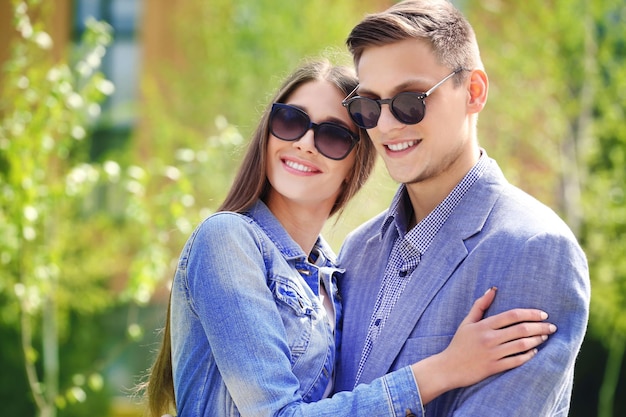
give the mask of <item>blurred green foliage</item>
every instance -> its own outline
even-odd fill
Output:
[[[385,9],[392,1],[328,1],[223,0],[178,2],[171,10],[168,36],[176,47],[172,58],[153,63],[144,70],[138,128],[128,143],[107,141],[112,130],[99,105],[115,88],[98,70],[113,33],[104,22],[91,22],[84,38],[64,63],[52,62],[48,52],[51,40],[38,21],[29,19],[54,3],[33,0],[15,3],[15,25],[20,35],[2,75],[4,89],[0,98],[0,319],[1,357],[0,396],[8,415],[72,416],[110,415],[111,399],[138,382],[119,374],[120,364],[136,376],[149,366],[156,337],[153,330],[162,324],[165,312],[163,292],[154,305],[155,291],[166,289],[180,248],[195,225],[219,206],[237,167],[242,150],[271,94],[281,81],[304,57],[324,55],[336,62],[352,65],[343,45],[347,32],[367,12]],[[626,3],[618,0],[531,0],[524,2],[458,1],[475,27],[490,80],[490,99],[479,121],[479,141],[497,159],[511,181],[559,211],[576,232],[588,256],[593,287],[590,329],[578,364],[571,416],[625,414],[624,405],[614,399],[626,392],[623,358],[626,336],[626,238],[625,176],[626,42],[622,32],[626,21]],[[379,165],[378,171],[337,222],[331,221],[323,233],[337,250],[347,232],[386,207],[396,188]],[[26,388],[31,390],[30,399],[23,399]]]
[[[84,161],[89,124],[99,113],[99,103],[114,88],[96,69],[111,38],[107,24],[88,22],[89,30],[79,53],[81,58],[72,66],[54,63],[48,53],[53,41],[38,21],[30,22],[28,3],[15,2],[15,24],[19,37],[3,75],[4,89],[0,103],[1,120],[0,131],[0,286],[3,296],[0,312],[2,322],[19,329],[26,376],[38,415],[54,417],[56,408],[72,401],[81,401],[85,392],[75,382],[66,388],[59,386],[61,367],[59,360],[59,343],[70,335],[68,316],[73,312],[92,314],[111,306],[106,288],[109,277],[104,268],[86,268],[99,255],[97,251],[84,252],[79,242],[94,231],[88,227],[89,210],[84,201],[105,173]],[[105,214],[98,219],[108,223]]]
[[[581,233],[581,238],[589,259],[594,293],[591,312],[591,334],[604,345],[608,353],[604,369],[604,378],[599,391],[598,417],[626,414],[626,403],[615,400],[626,391],[624,355],[626,351],[626,237],[626,124],[626,68],[624,64],[626,56],[626,40],[623,29],[626,24],[626,3],[605,1],[593,3],[592,12],[596,23],[592,62],[594,69],[585,82],[590,83],[595,94],[589,117],[593,119],[585,162],[586,168],[582,197],[583,227]]]

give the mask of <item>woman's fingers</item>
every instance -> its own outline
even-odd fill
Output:
[[[500,346],[500,353],[503,358],[509,357],[510,356],[522,354],[531,350],[532,350],[544,342],[548,339],[548,335],[542,335],[540,336],[536,336],[513,340],[505,343]]]
[[[493,340],[495,344],[508,348],[503,356],[510,355],[525,351],[529,349],[537,346],[548,338],[548,336],[556,332],[557,329],[555,325],[551,323],[524,322],[502,329],[496,330],[496,335]]]
[[[475,328],[483,349],[492,350],[498,359],[526,352],[538,346],[546,340],[548,336],[556,332],[557,328],[554,324],[541,321],[545,319],[546,314],[540,310],[530,309],[514,309],[482,320],[476,323],[471,323],[468,328]]]
[[[512,369],[520,366],[527,362],[531,359],[537,354],[537,348],[533,348],[518,354],[504,357],[497,361],[493,369],[494,373],[497,373]]]
[[[482,296],[475,301],[467,315],[459,327],[450,345],[443,353],[450,352],[451,358],[459,364],[454,369],[463,369],[467,371],[459,376],[461,384],[471,384],[477,380],[471,376],[479,375],[483,377],[491,375],[517,367],[529,361],[537,352],[537,347],[546,341],[557,329],[554,324],[545,322],[549,315],[542,310],[517,308],[506,311],[487,318],[483,318],[485,313],[493,302],[496,295],[496,288],[492,287]],[[473,358],[470,365],[462,361],[467,357]],[[467,370],[473,368],[476,375]],[[459,358],[459,351],[464,353]]]
[[[542,310],[534,309],[526,309],[519,308],[506,311],[487,318],[482,321],[494,329],[501,329],[518,323],[527,322],[538,322],[546,320],[548,318],[548,314]]]
[[[502,372],[519,366],[525,363],[537,354],[537,347],[547,340],[548,336],[544,334],[536,336],[522,338],[508,341],[495,347],[493,351],[493,360],[490,366],[490,371],[494,373]]]
[[[484,295],[477,299],[472,306],[470,311],[461,324],[462,326],[463,324],[476,323],[482,319],[486,311],[492,303],[495,297],[497,288],[495,287],[491,287],[486,291]]]

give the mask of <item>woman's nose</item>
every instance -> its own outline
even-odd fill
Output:
[[[301,138],[293,142],[293,146],[305,152],[313,153],[317,153],[317,149],[315,148],[314,137],[314,132],[311,127]]]

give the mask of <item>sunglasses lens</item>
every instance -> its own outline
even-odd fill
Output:
[[[371,99],[363,97],[357,97],[349,101],[348,110],[353,121],[359,126],[366,129],[372,128],[376,126],[379,118],[381,110],[379,104],[375,101]]]
[[[269,126],[270,133],[282,140],[289,141],[295,141],[303,137],[310,128],[314,129],[314,143],[317,150],[323,155],[331,159],[340,160],[345,158],[350,152],[358,140],[350,130],[340,125],[328,122],[317,124],[312,123],[309,117],[306,113],[299,109],[286,104],[278,103],[274,103],[270,117]]]
[[[322,123],[319,126],[315,134],[315,146],[323,155],[331,159],[340,160],[344,158],[349,154],[356,142],[350,131],[342,127],[328,123]]]
[[[394,115],[400,122],[407,124],[417,124],[424,118],[425,112],[425,105],[421,94],[419,94],[408,92],[401,93],[396,96],[391,103],[391,108]]]
[[[309,128],[310,120],[306,114],[291,107],[285,106],[283,107],[275,107],[270,122],[270,130],[272,134],[280,139],[290,141],[298,139],[304,135]]]

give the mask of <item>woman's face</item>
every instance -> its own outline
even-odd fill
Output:
[[[270,207],[277,202],[302,204],[310,208],[331,210],[355,162],[355,148],[350,152],[347,157],[341,160],[333,160],[321,154],[314,145],[314,129],[309,129],[300,139],[292,141],[282,140],[270,133],[267,148],[267,176],[272,188],[267,202]],[[358,132],[341,103],[343,95],[334,84],[327,81],[316,80],[301,85],[289,96],[285,103],[303,110],[313,123],[331,122],[345,127],[357,136]]]

